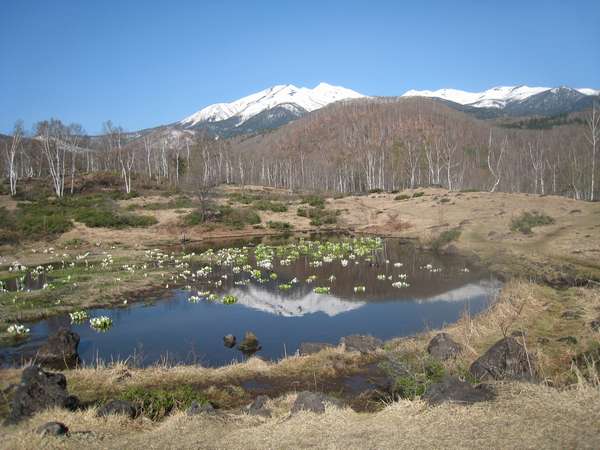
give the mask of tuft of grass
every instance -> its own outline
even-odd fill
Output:
[[[431,242],[431,246],[433,250],[437,251],[445,245],[451,242],[456,240],[460,237],[461,233],[460,228],[452,228],[454,229],[447,230],[443,232],[436,238]]]
[[[268,221],[267,224],[268,227],[275,230],[286,231],[293,229],[293,227],[290,223],[286,222],[278,221]]]
[[[197,210],[192,212],[183,218],[183,222],[187,225],[191,226],[210,223],[221,223],[227,226],[238,229],[242,228],[247,225],[255,225],[261,222],[260,216],[251,208],[236,208],[229,205],[216,206],[212,205],[206,208]]]
[[[130,401],[138,405],[142,414],[154,421],[160,420],[175,410],[189,408],[194,401],[200,404],[206,404],[208,401],[205,395],[189,386],[184,386],[169,390],[145,388],[140,386],[137,386],[126,389],[120,396],[121,399]]]
[[[388,374],[392,381],[392,392],[394,396],[411,400],[424,394],[429,386],[434,383],[439,382],[445,374],[445,369],[442,363],[428,356],[420,354],[405,354],[393,353],[389,355],[387,360],[379,364],[379,367]]]
[[[302,197],[301,203],[306,204],[314,208],[324,209],[325,205],[325,199],[321,196],[316,194],[312,194]]]
[[[400,194],[396,196],[395,195],[394,200],[399,201],[403,201],[411,198],[411,196],[406,194]]]
[[[425,192],[421,191],[417,191],[419,192],[415,192],[412,197],[415,198],[421,197],[425,195]]]
[[[270,200],[261,199],[259,200],[255,200],[252,204],[255,209],[262,211],[266,211],[268,210],[274,212],[286,212],[288,209],[284,203]]]
[[[298,208],[297,213],[298,216],[310,218],[311,219],[310,224],[314,226],[329,225],[335,225],[337,222],[337,217],[341,212],[338,210],[328,210],[317,208]]]
[[[553,218],[543,213],[535,211],[528,212],[526,211],[519,216],[515,218],[511,221],[510,229],[513,231],[518,231],[524,234],[531,234],[534,227],[552,224],[556,221]]]

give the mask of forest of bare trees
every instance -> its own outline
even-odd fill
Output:
[[[1,168],[11,195],[17,194],[20,180],[31,178],[46,178],[57,198],[74,192],[74,180],[84,173],[109,172],[120,175],[126,194],[147,183],[201,189],[221,183],[255,184],[286,188],[348,193],[381,189],[391,191],[430,185],[440,185],[451,190],[469,189],[563,195],[591,201],[598,199],[597,153],[600,142],[600,111],[595,107],[567,124],[547,129],[528,130],[503,127],[496,122],[478,120],[433,101],[414,99],[345,102],[331,105],[278,129],[257,136],[220,139],[202,132],[166,127],[143,133],[127,133],[123,128],[108,121],[103,124],[101,136],[87,136],[80,125],[63,123],[54,119],[37,123],[28,134],[18,121],[11,136],[0,138],[0,150],[4,153]]]

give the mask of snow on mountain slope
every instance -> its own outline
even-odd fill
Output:
[[[287,108],[294,108],[294,105],[310,112],[323,107],[330,103],[340,100],[365,97],[361,94],[346,88],[330,85],[326,83],[321,83],[313,89],[305,88],[299,88],[293,85],[278,85],[229,103],[220,103],[211,105],[181,120],[180,124],[187,127],[191,127],[201,122],[216,122],[233,118],[237,119],[238,126],[263,111],[279,106],[283,106]]]
[[[582,88],[578,88],[577,91],[585,95],[591,96],[600,95],[600,89]]]
[[[547,87],[507,86],[502,86],[489,89],[483,92],[471,92],[453,89],[442,89],[434,91],[423,90],[425,91],[410,90],[401,96],[418,96],[439,98],[465,105],[477,107],[484,107],[503,108],[507,103],[515,101],[521,101],[532,96],[551,89]]]

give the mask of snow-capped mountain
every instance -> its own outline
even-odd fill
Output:
[[[482,92],[472,92],[454,89],[441,89],[434,91],[425,90],[421,91],[415,90],[410,90],[402,95],[406,97],[411,96],[432,97],[439,98],[461,104],[476,107],[492,107],[501,108],[505,107],[507,103],[511,102],[524,100],[532,96],[553,89],[548,87],[532,87],[524,86],[506,86],[494,87]],[[585,95],[597,95],[593,89],[582,88],[577,90]]]
[[[345,88],[321,83],[313,89],[291,85],[278,85],[229,103],[219,103],[208,106],[180,121],[179,125],[185,128],[192,128],[203,127],[211,129],[223,128],[218,124],[222,124],[225,128],[242,127],[244,132],[248,132],[243,125],[262,114],[263,121],[273,119],[279,125],[312,111],[316,110],[336,101],[366,97],[355,91]],[[262,126],[250,127],[258,129],[268,127]]]
[[[495,87],[482,92],[472,92],[454,89],[441,89],[434,91],[425,90],[421,91],[415,90],[409,90],[401,96],[406,97],[413,97],[418,96],[422,97],[437,98],[457,105],[461,105],[465,108],[456,108],[468,112],[473,112],[473,108],[485,110],[479,115],[488,117],[503,114],[512,116],[533,115],[552,115],[575,111],[588,107],[594,97],[600,94],[599,90],[588,88],[573,89],[568,87],[549,88],[523,86],[505,86]]]

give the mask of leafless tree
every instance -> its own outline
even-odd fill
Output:
[[[590,194],[590,201],[594,201],[596,161],[596,155],[598,143],[600,139],[600,112],[598,114],[596,102],[594,102],[591,112],[587,116],[585,120],[586,124],[586,132],[585,136],[590,145],[592,150],[591,155],[591,171]]]
[[[11,196],[16,195],[16,191],[18,176],[18,171],[16,167],[16,156],[21,148],[21,141],[24,133],[23,122],[19,120],[15,124],[13,130],[12,138],[6,149],[6,157],[8,176],[9,177],[10,191]]]

